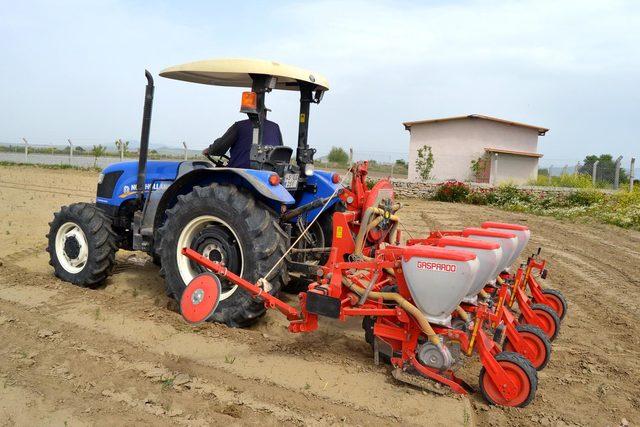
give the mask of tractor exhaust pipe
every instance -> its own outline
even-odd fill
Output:
[[[150,125],[151,121],[154,91],[154,82],[151,73],[147,70],[145,70],[145,76],[147,80],[143,113],[143,117],[140,144],[137,181],[138,203],[141,208],[142,204],[145,189],[146,171],[149,143]]]

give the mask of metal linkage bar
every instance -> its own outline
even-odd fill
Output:
[[[216,274],[225,278],[244,289],[252,295],[260,298],[264,300],[267,306],[277,309],[286,316],[288,320],[298,320],[303,318],[296,308],[286,303],[274,296],[270,294],[262,288],[238,276],[219,263],[210,260],[204,257],[197,252],[189,248],[182,248],[182,254],[197,263],[211,270]]]

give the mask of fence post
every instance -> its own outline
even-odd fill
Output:
[[[188,151],[187,147],[186,142],[183,141],[182,143],[184,148],[184,160],[186,161],[188,158]]]
[[[592,176],[592,183],[595,188],[596,183],[597,173],[597,167],[599,163],[599,160],[596,160],[593,165]]]
[[[67,139],[67,143],[68,142],[70,147],[69,156],[69,164],[72,164],[73,156],[73,148],[74,148],[72,143],[70,139]]]
[[[615,166],[614,183],[613,187],[616,191],[619,187],[619,179],[621,163],[623,156],[619,156],[616,160],[615,162]]]
[[[633,191],[634,181],[634,174],[635,158],[632,157],[630,162],[629,181],[629,191],[631,192]]]
[[[119,141],[120,160],[123,161],[124,159],[124,143],[121,139],[117,140]]]
[[[24,138],[22,138],[23,141],[25,145],[25,163],[29,162],[28,161],[28,145],[29,147],[28,141]]]
[[[349,164],[350,168],[353,163],[353,148],[349,148]]]

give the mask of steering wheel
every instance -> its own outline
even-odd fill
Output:
[[[207,159],[213,163],[216,167],[225,167],[229,162],[230,158],[226,155],[215,156],[215,157],[208,154],[206,154]]]

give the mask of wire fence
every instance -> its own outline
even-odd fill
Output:
[[[621,156],[603,155],[597,156],[593,155],[579,162],[574,159],[549,159],[548,166],[541,166],[529,181],[520,183],[529,185],[563,187],[587,187],[616,189],[637,186],[640,176],[640,167],[636,167],[635,158],[626,159]],[[67,146],[44,144],[31,144],[24,138],[21,144],[8,144],[0,142],[0,161],[20,163],[55,165],[66,165],[84,168],[103,168],[115,162],[126,160],[136,161],[138,157],[137,150],[128,148],[128,142],[124,143],[119,140],[109,146],[100,144],[90,147],[76,146],[70,139]],[[416,170],[415,159],[410,163],[409,152],[364,150],[348,148],[341,148],[344,157],[335,162],[330,153],[317,152],[315,164],[318,169],[345,171],[353,161],[368,160],[370,176],[375,177],[388,176],[395,179],[422,180]],[[473,182],[491,182],[483,178],[483,173],[487,176],[487,171],[477,170],[473,165],[474,158],[461,153],[456,155],[434,155],[434,170],[438,172],[430,181],[441,181],[452,179]],[[149,159],[198,160],[204,159],[199,150],[190,150],[185,142],[182,149],[150,149]]]
[[[103,168],[115,162],[125,160],[135,160],[139,157],[137,150],[116,143],[109,146],[113,150],[107,150],[107,145],[98,144],[91,147],[76,146],[70,141],[67,147],[58,145],[44,144],[32,144],[23,141],[23,144],[0,144],[0,161],[19,163],[57,165],[66,165],[85,168]],[[323,169],[340,170],[348,168],[349,161],[368,160],[370,173],[374,176],[390,176],[394,178],[406,178],[408,174],[408,153],[404,152],[365,151],[352,149],[344,151],[351,154],[344,162],[333,162],[328,160],[328,153],[316,153],[316,167]],[[159,160],[204,160],[200,150],[190,150],[185,142],[182,149],[150,149],[149,158]],[[123,148],[118,151],[119,146]]]
[[[129,142],[119,140],[112,146],[99,144],[88,147],[75,145],[68,139],[68,146],[44,144],[32,144],[23,139],[23,145],[0,143],[0,161],[18,163],[56,165],[66,165],[83,168],[103,168],[116,161],[137,160],[138,156],[138,149],[129,149]],[[183,149],[162,150],[150,149],[149,158],[158,160],[167,159],[183,160],[199,158],[203,158],[198,150],[190,150],[184,143]]]

